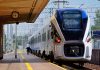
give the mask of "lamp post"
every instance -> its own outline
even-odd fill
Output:
[[[15,51],[15,57],[17,60],[17,26],[19,23],[20,22],[16,22],[15,31],[15,36],[16,34],[15,39],[15,44],[16,42]]]
[[[59,0],[57,1],[52,2],[56,4],[57,4],[58,10],[60,7],[61,2],[62,3],[64,7],[65,2],[66,4],[69,3],[68,1],[64,0]]]
[[[80,8],[85,4],[82,4],[78,7]]]

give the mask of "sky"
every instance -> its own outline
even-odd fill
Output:
[[[43,13],[46,12],[50,12],[50,10],[46,10],[48,9],[45,10],[41,13],[39,17],[35,22],[36,23],[28,23],[28,24],[24,22],[25,23],[20,23],[17,27],[18,30],[17,31],[18,33],[16,34],[21,35],[30,34],[34,33],[34,31],[38,30],[44,23],[45,25],[45,21],[49,18],[50,18],[50,13]],[[79,7],[84,8],[88,8],[86,10],[90,12],[91,12],[90,8],[94,7],[98,7],[100,10],[100,1],[96,0],[64,0],[70,2],[66,4],[65,3],[64,7],[74,7],[79,8]],[[58,4],[54,4],[53,2],[54,0],[50,0],[47,6],[45,7],[48,8],[52,8],[56,7],[56,9]],[[95,13],[89,13],[91,18],[91,24],[94,24],[94,21]],[[13,33],[15,33],[15,24],[11,25],[13,26]],[[5,25],[5,29],[4,27],[6,34],[7,32],[7,25]],[[60,8],[62,8],[63,6],[62,2],[61,4],[60,2]],[[59,0],[59,1],[63,1],[61,0]],[[95,12],[94,8],[93,9]],[[56,2],[57,0],[55,0]]]
[[[68,0],[70,4],[74,5],[78,5],[83,4],[88,7],[97,6],[99,6],[100,8],[100,2],[97,0]]]

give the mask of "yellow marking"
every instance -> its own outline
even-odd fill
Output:
[[[30,64],[31,63],[25,63],[27,67],[28,70],[33,70]]]
[[[64,68],[57,65],[50,62],[49,63],[56,66],[57,66],[57,67],[62,69],[63,70],[68,70]]]
[[[20,64],[19,66],[20,70],[22,70],[22,66]]]
[[[19,54],[20,53],[25,53],[25,50],[17,50]]]
[[[25,63],[25,64],[27,68],[27,70],[33,70],[30,64],[31,63],[26,62],[28,63]],[[26,61],[25,58],[22,54],[20,54],[22,58],[22,59]]]
[[[25,65],[26,65],[28,70],[33,70],[30,64],[31,63],[25,63]],[[49,63],[53,65],[54,65],[63,70],[68,70],[64,68],[57,65],[50,62]],[[21,53],[23,52],[19,52],[23,60],[25,60],[25,58]]]

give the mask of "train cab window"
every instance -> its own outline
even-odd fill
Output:
[[[66,12],[62,14],[63,19],[63,23],[62,26],[64,30],[69,29],[80,29],[81,27],[81,14],[79,12],[75,13],[68,13]]]
[[[54,25],[52,23],[52,31],[51,33],[52,39],[56,42],[58,38],[60,42],[61,40],[60,35],[58,33]]]

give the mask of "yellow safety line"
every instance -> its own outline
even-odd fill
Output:
[[[21,63],[19,66],[20,70],[22,70],[22,68]]]
[[[50,62],[49,63],[58,67],[62,69],[63,70],[68,70],[64,68],[57,65]]]
[[[27,68],[27,70],[33,70],[30,64],[31,63],[26,62],[25,64]],[[25,57],[21,54],[20,54],[23,60],[25,60]]]
[[[25,65],[26,65],[28,70],[33,70],[30,64],[31,63],[25,63]],[[68,70],[64,68],[57,65],[50,62],[49,63],[58,67],[62,69],[63,70]],[[25,60],[25,58],[21,53],[20,51],[20,54],[23,60]]]
[[[25,63],[25,65],[26,65],[28,70],[33,70],[30,64],[31,63]]]

